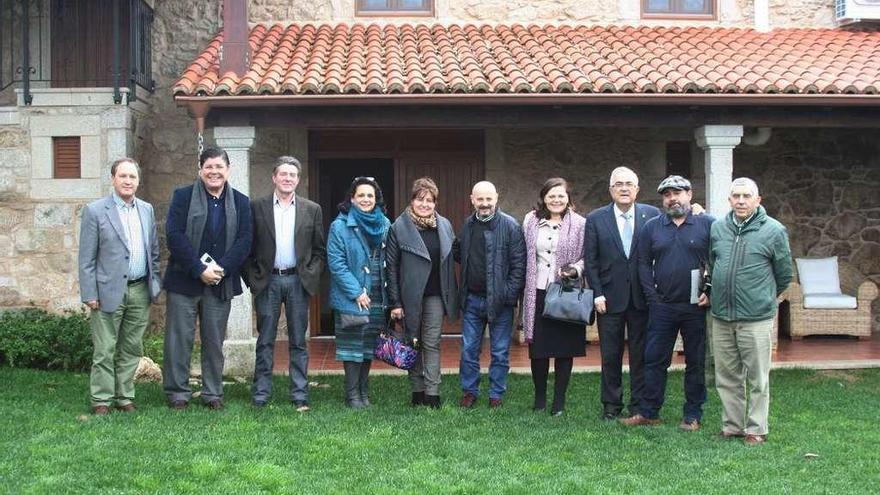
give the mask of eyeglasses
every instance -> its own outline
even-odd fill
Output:
[[[631,188],[636,187],[636,184],[630,181],[624,182],[619,181],[612,184],[612,187],[616,189],[620,189],[625,187],[627,188]]]

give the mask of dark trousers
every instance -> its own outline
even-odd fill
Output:
[[[639,410],[644,388],[644,376],[643,369],[645,342],[645,333],[648,317],[648,311],[639,310],[630,305],[627,310],[619,313],[599,314],[597,320],[601,358],[601,398],[605,414],[620,414],[623,408],[622,379],[622,370],[624,347],[626,342],[629,352],[630,380],[630,392],[629,413],[636,414]]]
[[[206,286],[201,296],[190,296],[168,291],[166,307],[166,325],[164,341],[163,389],[169,401],[190,400],[193,395],[189,384],[190,372],[190,363],[194,342],[196,321],[198,320],[201,341],[202,401],[206,402],[223,399],[223,389],[222,378],[224,363],[223,348],[232,301],[223,301],[216,296],[210,287]]]
[[[308,314],[309,298],[297,274],[283,275],[273,274],[268,286],[255,297],[258,336],[256,344],[256,353],[253,389],[253,400],[266,402],[271,394],[274,359],[274,347],[282,305],[284,306],[288,336],[290,389],[290,399],[296,401],[308,401],[308,381],[307,377],[308,359],[306,336],[308,325]]]
[[[705,311],[687,303],[676,304],[654,303],[650,308],[645,348],[645,387],[639,413],[648,418],[657,419],[664,400],[667,378],[667,371],[671,363],[676,338],[680,330],[683,339],[686,367],[684,382],[685,403],[683,409],[683,420],[700,420],[702,415],[702,407],[706,400],[705,371],[705,337],[706,315]]]

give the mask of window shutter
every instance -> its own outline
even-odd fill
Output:
[[[81,178],[81,141],[79,136],[73,137],[53,137],[53,177],[60,179]]]

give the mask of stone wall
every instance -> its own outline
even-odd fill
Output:
[[[355,16],[355,0],[302,0],[294,2],[287,0],[252,0],[249,5],[251,23],[289,22],[386,22],[520,22],[553,22],[599,24],[633,24],[694,25],[695,21],[657,20],[641,20],[640,0],[435,0],[435,17],[399,17],[391,18]],[[770,27],[833,27],[833,0],[770,0]],[[717,20],[702,23],[709,25],[738,26],[749,27],[754,23],[753,0],[717,0]]]

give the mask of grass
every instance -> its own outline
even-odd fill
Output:
[[[2,368],[0,372],[0,493],[462,493],[767,493],[876,493],[880,484],[880,370],[817,372],[802,370],[777,371],[772,374],[771,433],[768,444],[756,448],[717,438],[720,422],[717,395],[711,390],[702,431],[692,434],[677,432],[681,403],[681,373],[672,373],[662,427],[632,429],[599,420],[598,374],[574,375],[565,418],[554,418],[530,411],[532,388],[529,376],[512,375],[504,408],[491,412],[482,398],[476,410],[458,410],[457,376],[444,376],[445,405],[439,412],[408,407],[408,384],[403,376],[373,377],[374,407],[367,411],[351,411],[342,407],[341,376],[316,378],[330,387],[311,389],[312,413],[298,414],[285,399],[286,379],[275,380],[275,398],[265,410],[252,409],[247,384],[226,386],[227,410],[215,414],[197,406],[180,413],[166,408],[159,384],[138,384],[138,413],[97,418],[86,416],[88,375]]]

